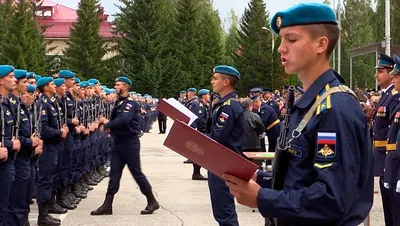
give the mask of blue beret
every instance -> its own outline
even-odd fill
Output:
[[[129,94],[132,94],[130,95],[137,93],[133,91],[129,92]]]
[[[376,67],[374,68],[378,69],[389,68],[393,68],[393,66],[395,63],[392,58],[387,55],[382,53],[378,53],[379,55],[379,59]]]
[[[195,88],[190,88],[186,91],[191,92],[197,92],[197,89]]]
[[[104,89],[104,90],[106,94],[107,95],[111,94],[111,90],[107,88]]]
[[[111,89],[110,89],[112,93],[115,93],[117,91],[113,88]]]
[[[85,87],[89,86],[89,83],[87,81],[83,81],[79,83],[79,87],[81,88],[85,88]]]
[[[89,85],[91,88],[94,87],[94,83],[92,83],[88,81],[87,81]]]
[[[199,89],[198,95],[200,96],[205,95],[211,92],[207,89],[201,89],[200,91]]]
[[[273,17],[271,21],[271,27],[273,31],[277,34],[279,34],[281,28],[300,25],[323,24],[332,24],[337,25],[337,22],[335,14],[331,7],[325,4],[321,3],[301,3],[293,6],[286,10],[277,12]]]
[[[28,72],[27,74],[27,78],[30,79],[31,78],[35,78],[35,73],[33,72]]]
[[[188,93],[184,90],[180,91],[180,94],[184,94]]]
[[[80,79],[76,77],[74,77],[74,84],[80,83]]]
[[[99,87],[103,88],[101,89],[106,89],[107,87],[103,85]]]
[[[250,93],[262,92],[264,90],[261,88],[252,88],[251,90],[250,88]]]
[[[0,78],[5,76],[14,71],[14,67],[10,65],[0,65]]]
[[[126,77],[122,76],[121,76],[117,78],[116,81],[117,82],[123,82],[131,86],[132,86],[132,83],[130,79]]]
[[[35,92],[36,88],[34,85],[28,84],[27,91],[27,92],[31,92],[29,93]]]
[[[143,96],[139,93],[137,93],[136,96],[141,96],[139,97]]]
[[[213,69],[213,73],[217,73],[224,74],[236,77],[239,79],[240,79],[240,72],[239,74],[238,70],[231,66],[221,65],[219,66],[218,66]]]
[[[395,62],[394,68],[390,73],[390,74],[395,75],[400,75],[400,57],[396,55],[393,56],[394,64]]]
[[[53,78],[51,77],[41,77],[37,82],[37,88],[38,88],[42,87],[46,85],[52,81],[53,81]]]
[[[89,79],[88,81],[89,83],[93,83],[95,85],[100,83],[99,80],[95,79]]]
[[[42,76],[38,75],[37,75],[35,75],[35,79],[37,83],[38,81]]]
[[[14,71],[14,76],[18,81],[18,79],[22,79],[27,77],[27,72],[26,70],[16,69]]]
[[[65,83],[65,79],[63,78],[56,78],[58,79],[54,79],[54,84],[55,82],[56,87],[58,87]]]
[[[58,74],[58,77],[61,78],[71,78],[75,77],[75,73],[71,72],[73,71],[67,70],[60,70]]]

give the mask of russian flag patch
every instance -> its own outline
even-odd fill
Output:
[[[336,147],[337,137],[335,132],[317,132],[317,140],[316,161],[335,161],[336,159]]]
[[[222,111],[219,117],[219,119],[221,122],[225,122],[229,117],[229,115],[227,113],[223,112]]]

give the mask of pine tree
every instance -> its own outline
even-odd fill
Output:
[[[239,40],[238,25],[238,17],[235,12],[233,8],[232,8],[230,13],[230,17],[229,21],[230,26],[225,42],[224,50],[225,52],[225,64],[232,65],[234,64],[234,57],[239,49],[239,45],[238,40]]]
[[[44,73],[46,68],[45,58],[46,50],[46,43],[38,27],[38,24],[35,18],[35,3],[29,0],[21,0],[12,7],[10,1],[7,1],[5,5],[3,6],[6,10],[4,23],[6,30],[1,47],[0,62],[13,65],[17,68],[25,69],[39,73]]]
[[[271,38],[272,38],[270,33],[262,29],[264,27],[269,27],[268,17],[268,13],[266,10],[266,6],[263,0],[251,0],[243,15],[240,26],[239,35],[239,42],[240,50],[239,54],[236,54],[234,61],[237,68],[242,75],[239,85],[239,91],[244,94],[248,92],[250,88],[262,86],[266,88],[270,88],[273,87],[272,80],[272,73]]]
[[[77,12],[78,18],[77,22],[73,24],[70,34],[70,38],[67,49],[63,52],[65,56],[65,63],[69,69],[77,73],[78,76],[82,78],[98,78],[101,82],[106,80],[107,76],[106,71],[107,71],[103,62],[103,59],[106,54],[106,48],[104,42],[99,34],[100,25],[103,19],[100,15],[99,5],[99,0],[81,0],[78,6]]]

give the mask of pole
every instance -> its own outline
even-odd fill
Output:
[[[271,89],[275,88],[274,87],[273,71],[274,69],[274,52],[275,42],[275,38],[274,34],[272,30],[266,27],[264,27],[261,29],[269,31],[271,34],[271,42],[272,46],[271,53],[272,59],[271,76]]]
[[[354,58],[350,57],[350,89],[353,89],[352,85],[353,81],[352,82],[353,78],[353,68],[352,63],[353,65],[353,59]]]
[[[390,39],[390,0],[385,0],[385,39],[386,43],[385,52],[386,55],[390,56],[391,52]]]
[[[378,91],[378,84],[376,78],[375,81],[375,90]],[[376,56],[376,61],[374,62],[378,62],[379,56],[378,52],[375,52]]]
[[[341,74],[341,29],[342,31],[341,26],[341,5],[340,0],[339,0],[338,7],[338,24],[339,30],[338,47],[338,74]]]

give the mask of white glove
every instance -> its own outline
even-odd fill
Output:
[[[396,188],[396,192],[399,193],[400,193],[400,180],[398,180],[397,183]]]
[[[389,184],[388,183],[384,183],[384,187],[387,189],[389,189]]]

